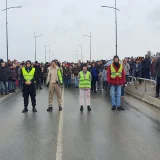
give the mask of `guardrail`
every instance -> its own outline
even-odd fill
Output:
[[[136,90],[138,85],[137,82],[137,81],[141,80],[144,81],[144,85],[145,83],[144,88],[145,92],[147,92],[147,82],[152,83],[150,84],[154,84],[154,88],[156,89],[156,81],[154,80],[148,79],[137,77],[138,78],[131,76],[129,76],[131,85],[133,83],[134,83]]]
[[[142,78],[137,77],[138,80],[143,80],[145,85],[144,84],[145,88],[145,93],[147,90],[147,86],[146,82],[151,82],[151,84],[155,84],[154,88],[155,87],[156,89],[156,81],[154,80]]]
[[[132,84],[134,82],[135,87],[137,90],[137,82],[136,84],[137,78],[132,76],[128,76],[129,78],[129,84]]]

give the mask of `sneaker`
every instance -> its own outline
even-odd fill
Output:
[[[111,109],[113,110],[116,110],[116,107],[114,106],[113,105]]]
[[[83,110],[83,106],[81,106],[80,109],[81,113]]]
[[[21,112],[24,113],[28,112],[28,109],[27,108],[23,108],[25,109]]]
[[[121,106],[117,108],[117,110],[122,111],[126,110]]]
[[[43,90],[42,86],[41,88],[40,86],[40,90]]]
[[[54,107],[48,107],[47,112],[52,112],[53,108]]]
[[[37,112],[37,108],[36,110],[35,106],[32,110],[33,112]]]
[[[59,111],[62,111],[62,107],[60,105],[59,107]]]
[[[87,106],[89,112],[90,110],[91,112],[91,107],[89,106]]]

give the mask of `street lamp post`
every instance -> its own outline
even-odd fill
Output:
[[[77,64],[78,62],[79,57],[78,52],[78,47],[77,49]]]
[[[115,10],[115,30],[116,42],[116,46],[115,44],[116,50],[116,55],[119,55],[117,54],[118,50],[117,52],[118,44],[118,40],[117,36],[118,38],[117,33],[117,11],[121,11],[117,8],[117,1],[115,0],[115,7],[107,6],[100,6],[103,7],[110,8]]]
[[[76,64],[76,53],[75,53],[71,55],[75,56],[74,57],[75,61]]]
[[[82,44],[77,46],[81,47],[81,60],[83,63],[83,57],[82,48],[83,48]]]
[[[35,31],[34,33],[34,37],[33,37],[35,40],[35,62],[36,60],[36,38],[43,36],[44,35],[38,35],[37,37]]]
[[[78,53],[78,49],[79,48],[75,49],[75,56],[77,59],[77,64],[78,62],[79,57],[78,59],[79,56]]]
[[[51,52],[49,47],[49,63],[50,61],[50,52]]]
[[[8,3],[7,2],[9,1],[6,0],[6,8],[3,10],[1,11],[6,11],[6,42],[7,54],[7,63],[8,61],[9,56],[8,58],[9,53],[8,44],[8,12],[7,11],[10,9],[18,8],[22,8],[22,6],[10,7],[8,9]]]
[[[49,62],[53,61],[50,59],[53,58],[54,53],[50,48],[49,46]],[[52,52],[52,56],[51,58],[51,54]]]
[[[90,63],[92,58],[91,49],[91,41],[92,37],[91,32],[90,30],[90,35],[83,35],[90,38]]]
[[[45,45],[44,43],[45,53],[45,64],[46,62],[46,53],[47,55],[46,51],[47,53],[46,48],[50,46],[51,45]]]

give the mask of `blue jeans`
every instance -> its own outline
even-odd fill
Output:
[[[3,94],[7,94],[8,92],[8,81],[1,81],[0,84],[1,88],[0,86],[0,92]]]
[[[21,80],[20,80],[19,79],[18,84],[19,88],[22,89],[22,85],[23,87],[22,82]]]
[[[16,82],[12,81],[9,81],[9,90],[11,91],[16,89]]]
[[[64,84],[66,85],[70,85],[70,79],[64,79]]]
[[[121,92],[121,96],[125,97],[124,96],[124,87],[122,85]]]
[[[78,87],[78,77],[76,75],[74,78],[74,86],[77,87]]]
[[[3,94],[3,91],[4,85],[2,81],[0,81],[0,93]]]
[[[121,90],[122,86],[120,85],[111,85],[110,90],[111,100],[112,106],[119,107],[121,106]]]
[[[145,70],[145,77],[146,79],[150,79],[150,70],[151,69],[147,68]]]
[[[107,92],[108,90],[108,82],[106,81],[104,81],[104,87]]]

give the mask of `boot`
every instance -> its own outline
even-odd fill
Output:
[[[60,105],[59,107],[59,111],[62,111],[62,107]]]
[[[42,86],[41,88],[40,86],[40,90],[43,90]]]
[[[29,112],[28,111],[27,106],[26,108],[25,106],[22,112],[23,113]]]
[[[116,108],[115,106],[111,106],[113,107],[111,108],[113,111],[117,109]]]
[[[52,112],[53,108],[54,107],[48,107],[47,112]]]
[[[90,110],[91,112],[91,107],[89,106],[87,106],[89,112]]]
[[[81,113],[83,110],[83,106],[81,106],[80,109]]]
[[[37,110],[34,106],[32,110],[33,112],[37,112]]]
[[[122,111],[126,110],[121,106],[117,108],[117,110]]]

